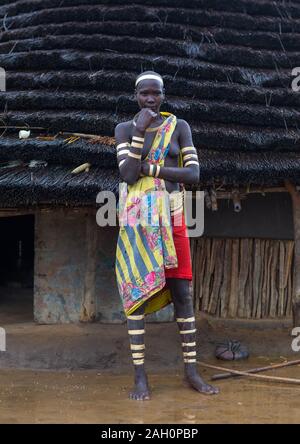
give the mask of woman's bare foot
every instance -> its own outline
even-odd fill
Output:
[[[188,384],[190,386],[194,389],[201,393],[209,395],[219,394],[219,390],[218,388],[208,384],[203,380],[197,372],[195,368],[193,367],[189,368],[188,365],[185,370],[185,380]]]
[[[134,387],[129,394],[129,398],[135,400],[142,401],[146,400],[150,400],[150,391],[149,389],[147,376],[143,367],[141,368],[137,368],[135,374],[135,383]]]

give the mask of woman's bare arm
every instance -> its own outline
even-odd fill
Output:
[[[115,135],[117,152],[117,157],[118,165],[120,173],[122,179],[130,185],[134,184],[140,176],[141,166],[141,160],[138,158],[128,156],[129,152],[137,156],[141,153],[140,149],[133,148],[130,144],[130,140],[128,132],[128,129],[124,123],[116,125],[115,131]],[[135,129],[133,131],[133,136],[141,137],[145,136],[139,131]]]

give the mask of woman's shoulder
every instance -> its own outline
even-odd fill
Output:
[[[133,120],[131,120],[127,121],[121,122],[116,125],[116,127],[130,127],[132,124]]]
[[[175,131],[176,129],[176,134],[179,136],[181,136],[190,132],[191,131],[190,126],[186,120],[182,119],[177,119],[176,126]]]
[[[186,120],[182,119],[177,119],[177,123],[176,127],[179,129],[185,130],[184,129],[190,128],[190,126]]]
[[[116,125],[115,129],[115,133],[121,133],[130,134],[131,133],[132,125],[132,120],[128,121],[122,122]]]

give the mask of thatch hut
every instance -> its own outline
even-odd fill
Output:
[[[129,118],[137,111],[133,96],[134,79],[142,70],[153,69],[164,75],[168,99],[163,108],[190,122],[201,165],[199,189],[205,191],[206,210],[204,236],[191,240],[193,257],[195,307],[214,316],[240,318],[289,318],[294,306],[295,324],[300,322],[300,224],[298,184],[300,180],[300,134],[298,126],[300,114],[300,92],[292,90],[292,69],[300,65],[298,37],[300,30],[300,5],[297,1],[251,0],[230,1],[226,0],[137,0],[133,5],[124,0],[21,0],[12,2],[0,0],[1,33],[0,38],[0,66],[6,70],[6,91],[0,94],[2,136],[0,140],[0,177],[1,235],[6,246],[1,255],[3,281],[11,274],[15,276],[22,265],[31,268],[34,276],[34,311],[37,322],[65,322],[81,320],[123,320],[114,279],[114,250],[117,228],[98,228],[94,222],[97,192],[108,188],[117,194],[119,180],[112,137],[116,123]],[[87,162],[91,164],[89,172],[71,175],[73,168]],[[97,140],[84,137],[69,139],[69,132],[102,136]],[[31,138],[18,140],[18,130],[31,128]]]

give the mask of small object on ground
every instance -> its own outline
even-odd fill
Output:
[[[72,173],[73,174],[77,174],[81,172],[88,172],[90,168],[91,164],[89,163],[85,163],[72,170],[71,174]]]
[[[236,360],[247,359],[249,356],[249,352],[246,346],[240,343],[239,341],[235,340],[228,340],[221,343],[217,344],[215,352],[215,355],[218,359],[231,361],[232,360]]]
[[[247,373],[257,373],[272,370],[289,366],[296,365],[300,364],[300,359],[296,360],[277,364],[273,364],[268,366],[256,368],[248,370],[247,369]],[[211,379],[214,380],[226,379],[234,377],[241,377],[242,375],[233,374],[229,372],[225,373],[213,375]]]
[[[29,138],[30,134],[30,130],[26,131],[28,130],[20,130],[19,133],[19,138],[21,139],[25,139]]]

